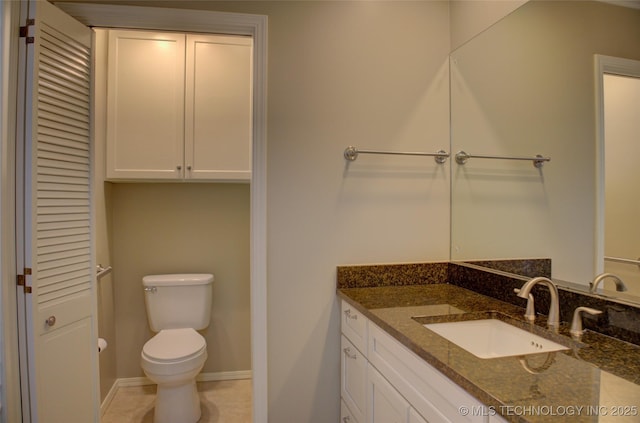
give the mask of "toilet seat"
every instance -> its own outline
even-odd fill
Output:
[[[162,363],[181,362],[195,357],[202,354],[206,349],[206,340],[197,332],[191,328],[183,328],[181,329],[168,329],[162,330],[151,339],[145,343],[142,352],[143,357],[151,361],[158,363]]]

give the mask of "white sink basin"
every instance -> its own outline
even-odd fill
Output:
[[[492,358],[523,355],[530,354],[563,350],[569,349],[567,347],[506,323],[497,319],[476,320],[425,324],[423,326],[480,358]]]

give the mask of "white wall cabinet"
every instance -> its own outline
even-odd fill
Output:
[[[463,406],[476,410],[488,409],[472,396],[408,349],[365,317],[347,302],[342,301],[342,350],[341,373],[342,421],[346,423],[350,422],[369,423],[419,423],[462,422],[483,423],[504,421],[500,416],[478,415],[463,416],[458,410]]]
[[[252,102],[252,41],[249,37],[221,35],[203,35],[121,30],[111,30],[108,44],[106,158],[107,178],[111,180],[186,180],[247,181],[251,178]]]

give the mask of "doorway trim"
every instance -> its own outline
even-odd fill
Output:
[[[16,275],[15,220],[15,147],[17,115],[16,109],[18,78],[18,34],[21,2],[5,1],[0,3],[0,142],[0,223],[0,308],[0,314],[2,321],[0,332],[0,360],[2,364],[0,395],[2,402],[2,413],[0,419],[4,418],[8,421],[22,421],[22,413],[19,364],[18,334],[18,320]]]
[[[595,77],[596,141],[596,185],[595,208],[596,212],[595,233],[595,247],[594,274],[601,274],[604,270],[604,263],[605,217],[604,213],[605,205],[605,123],[604,96],[604,75],[607,74],[640,78],[640,61],[596,54],[594,58]]]
[[[127,28],[158,30],[172,30],[186,32],[217,33],[252,36],[254,44],[253,69],[253,115],[252,170],[250,194],[251,205],[250,216],[251,235],[250,249],[251,343],[253,399],[253,423],[267,423],[267,285],[266,186],[267,96],[267,17],[262,15],[245,14],[199,10],[176,9],[140,6],[127,6],[81,3],[54,3],[61,9],[86,25],[98,27]]]

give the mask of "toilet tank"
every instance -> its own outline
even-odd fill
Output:
[[[151,330],[155,332],[165,329],[192,328],[198,330],[206,328],[209,324],[211,312],[212,294],[212,283],[215,277],[211,274],[166,274],[164,275],[149,275],[143,277],[144,294],[148,320]]]

